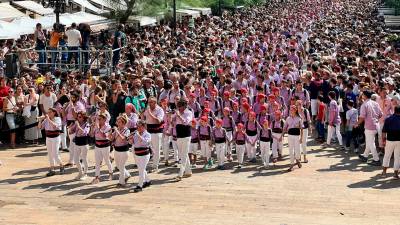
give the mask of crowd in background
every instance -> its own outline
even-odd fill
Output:
[[[336,141],[338,149],[362,153],[359,157],[365,163],[372,151],[373,158],[370,164],[380,166],[379,152],[384,152],[386,134],[389,128],[384,126],[385,119],[393,115],[399,103],[400,60],[398,43],[386,42],[383,24],[376,17],[377,2],[364,0],[350,1],[301,0],[284,2],[272,0],[266,5],[226,13],[221,17],[201,17],[196,19],[194,27],[182,22],[175,31],[167,25],[149,27],[140,32],[126,32],[122,24],[104,43],[116,50],[111,58],[103,60],[112,61],[113,71],[109,77],[92,73],[89,66],[83,73],[72,69],[61,71],[57,69],[41,74],[41,68],[28,67],[23,69],[20,77],[11,79],[1,78],[0,93],[5,122],[1,128],[10,134],[10,145],[14,148],[16,141],[15,133],[22,132],[23,141],[35,142],[45,135],[35,126],[39,115],[39,123],[60,117],[60,149],[69,149],[70,157],[69,165],[78,164],[79,179],[84,178],[87,168],[87,142],[82,149],[76,146],[74,135],[97,133],[105,123],[114,128],[104,133],[116,150],[122,142],[140,149],[150,146],[153,159],[152,166],[157,172],[162,152],[167,166],[173,161],[182,168],[177,180],[191,175],[188,164],[196,165],[197,155],[202,155],[205,169],[212,167],[214,163],[212,151],[215,147],[219,169],[225,169],[224,160],[233,161],[233,155],[237,154],[238,168],[244,165],[243,156],[247,156],[249,163],[257,163],[257,158],[261,157],[263,167],[282,159],[282,147],[287,133],[291,165],[289,171],[296,165],[300,168],[307,159],[307,137],[314,137],[318,143],[330,146]],[[68,49],[87,48],[90,43],[90,28],[77,29],[74,25],[65,32]],[[191,142],[189,153],[181,150],[187,146],[179,142],[179,125],[190,126]],[[129,175],[124,168],[126,159],[116,152],[115,158],[120,174],[120,184],[124,185]],[[47,41],[38,24],[35,40],[29,44],[40,50]],[[53,30],[49,43],[51,48],[62,45],[62,37],[56,42]],[[26,57],[39,63],[46,57],[39,54]],[[145,174],[141,173],[142,181],[140,188],[150,184]],[[129,62],[119,67],[121,55]],[[66,55],[66,61],[77,60],[73,55]],[[396,148],[395,158],[400,161],[400,149]],[[28,44],[22,41],[16,44],[16,49]],[[140,163],[140,169],[147,166],[148,159]],[[391,156],[385,156],[384,167],[388,167],[387,158]],[[151,135],[147,138],[146,123]],[[134,135],[122,132],[126,128]],[[52,158],[57,162],[64,171],[62,163]],[[48,121],[41,128],[50,126]],[[58,156],[58,148],[52,157]],[[24,129],[14,129],[24,125]]]

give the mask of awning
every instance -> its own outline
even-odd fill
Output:
[[[26,15],[20,11],[11,6],[9,3],[0,3],[0,20],[9,21],[15,18],[21,17],[25,17]]]
[[[196,11],[198,11],[202,14],[200,15],[210,15],[212,12],[211,8],[190,8],[192,7],[188,8],[188,9]]]
[[[56,16],[54,15],[46,15],[48,16],[44,16],[36,20],[35,21],[42,24],[42,27],[45,29],[51,29],[56,21]],[[65,13],[65,14],[60,15],[60,23],[66,25],[66,26],[70,26],[74,22],[73,18],[72,20],[69,13]]]
[[[9,23],[14,27],[18,27],[18,33],[21,35],[34,33],[35,28],[37,23],[37,20],[32,19],[28,17],[19,17],[21,18],[16,18]]]
[[[80,6],[85,8],[85,10],[89,10],[94,13],[97,14],[101,14],[109,12],[110,11],[100,9],[96,7],[86,0],[72,0],[73,2],[74,3],[80,5]]]
[[[52,14],[54,13],[54,9],[50,8],[44,8],[42,5],[32,1],[14,1],[11,3],[22,8],[40,15],[47,15]]]
[[[155,17],[139,16],[130,16],[128,20],[130,22],[135,22],[139,23],[139,26],[148,26],[155,25],[157,23],[157,19]]]
[[[3,21],[0,20],[0,40],[11,39],[16,39],[20,37],[20,35],[15,28],[11,23]]]
[[[115,9],[113,10],[119,9],[123,10],[126,9],[126,3],[124,1],[120,1],[120,3],[116,3],[115,1],[112,3],[111,4],[109,0],[88,0],[91,2],[107,8],[110,9]]]
[[[176,13],[181,15],[182,16],[192,16],[194,18],[200,17],[200,13],[201,12],[192,10],[184,9],[180,9],[176,10]]]

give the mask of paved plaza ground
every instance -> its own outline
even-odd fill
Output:
[[[108,224],[204,224],[211,225],[230,224],[234,225],[239,224],[253,225],[260,224],[347,224],[400,224],[400,181],[378,176],[380,168],[361,164],[355,154],[347,154],[331,148],[324,149],[318,146],[310,146],[309,164],[303,164],[303,169],[296,169],[290,173],[286,172],[289,162],[287,156],[273,168],[261,171],[254,165],[247,165],[239,171],[231,168],[221,171],[212,170],[205,172],[201,169],[195,170],[193,176],[178,183],[172,181],[177,172],[176,168],[161,168],[160,173],[151,175],[154,185],[140,193],[133,193],[132,189],[137,181],[137,170],[130,167],[130,172],[135,176],[129,181],[131,189],[116,189],[117,180],[101,182],[97,185],[90,185],[91,177],[85,181],[75,181],[76,169],[69,169],[65,175],[46,178],[48,160],[44,146],[10,150],[4,149],[0,150],[0,160],[4,163],[0,168],[0,224]],[[94,153],[92,149],[89,154],[90,165],[94,165]],[[62,158],[66,160],[69,153],[62,153]],[[93,168],[89,173],[93,177]],[[134,162],[131,156],[130,163]]]

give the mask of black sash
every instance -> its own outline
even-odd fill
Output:
[[[300,135],[300,128],[291,128],[288,130],[288,134],[291,135],[298,135],[296,136]]]
[[[74,141],[77,146],[81,146],[88,145],[88,140],[89,140],[88,136],[83,136],[79,137],[75,137],[74,140]]]
[[[187,125],[177,124],[176,127],[177,138],[182,138],[191,137],[191,126]]]
[[[120,152],[124,152],[129,151],[129,146],[127,145],[123,145],[125,146],[114,146],[115,151]]]

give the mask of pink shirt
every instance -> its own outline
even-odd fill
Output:
[[[74,115],[73,117],[73,112],[77,113],[81,111],[86,112],[86,108],[85,107],[81,102],[77,101],[74,105],[74,110],[73,108],[69,103],[67,107],[66,108],[66,119],[69,120],[75,120]]]
[[[365,129],[368,130],[377,130],[378,126],[378,122],[379,120],[383,115],[382,111],[380,108],[378,103],[369,99],[368,99],[361,105],[360,112],[360,117],[365,119]]]
[[[380,96],[377,100],[378,103],[382,111],[383,115],[379,120],[379,123],[383,125],[386,118],[387,118],[394,113],[393,111],[392,102],[391,104],[391,99],[388,95],[385,99],[382,99]]]
[[[341,122],[339,112],[339,108],[336,101],[335,100],[331,100],[328,111],[329,111],[329,123],[332,123],[334,125],[340,124]]]
[[[59,117],[55,117],[53,121],[53,122],[57,125],[55,126],[46,119],[43,121],[42,122],[42,129],[46,130],[47,131],[58,131],[62,130],[61,126],[62,126],[61,118]]]
[[[125,146],[129,144],[128,142],[128,138],[130,134],[129,128],[125,127],[123,129],[119,129],[117,128],[120,134],[126,138],[122,139],[118,134],[117,136],[116,132],[113,133],[114,145],[114,146],[118,147]]]
[[[106,123],[105,125],[100,128],[95,128],[93,133],[94,133],[95,140],[106,140],[106,134],[110,132],[111,131],[111,127],[110,125]]]
[[[160,106],[156,106],[154,110],[151,110],[151,112],[159,121],[163,121],[164,115],[164,111]],[[144,116],[147,124],[160,124],[160,122],[159,122],[149,115],[149,113],[150,109],[148,109],[144,112]]]

